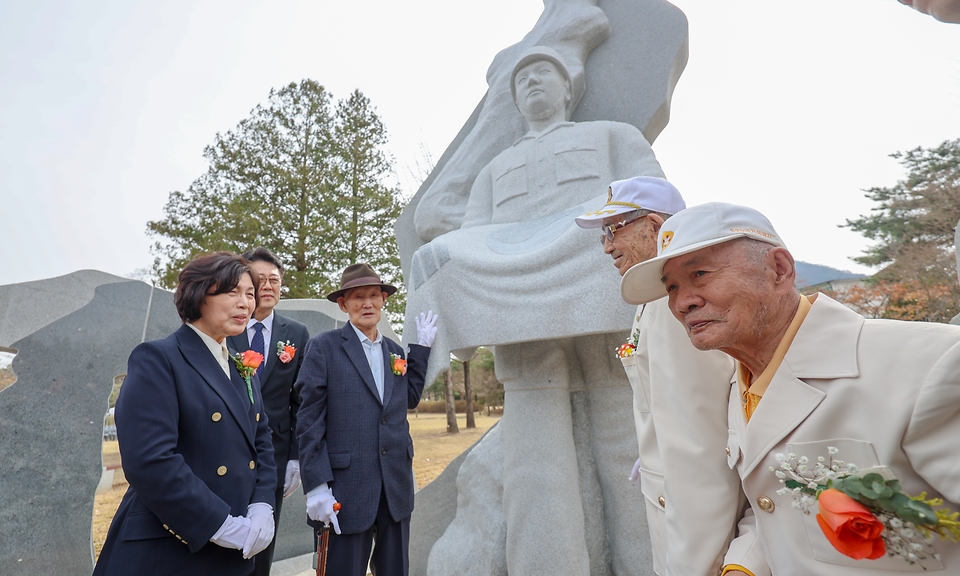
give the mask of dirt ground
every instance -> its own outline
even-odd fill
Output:
[[[415,452],[413,464],[417,487],[422,488],[436,478],[450,462],[468,448],[499,420],[500,416],[485,416],[478,414],[476,418],[477,428],[467,430],[465,416],[458,413],[458,425],[461,433],[449,435],[446,431],[446,414],[410,414],[408,419]],[[92,529],[92,537],[96,556],[98,557],[106,536],[111,521],[128,486],[120,467],[114,470],[113,487],[109,490],[96,493]],[[108,468],[121,463],[117,441],[105,441],[103,445],[103,464]]]

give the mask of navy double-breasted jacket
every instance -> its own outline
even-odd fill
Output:
[[[100,576],[172,574],[198,576],[212,574],[244,576],[253,570],[253,560],[243,560],[241,551],[224,548],[209,542],[228,515],[245,516],[250,503],[263,502],[273,506],[277,481],[270,430],[255,375],[252,384],[254,400],[251,404],[245,382],[231,362],[231,378],[227,377],[200,337],[186,324],[165,339],[142,343],[134,349],[128,361],[128,371],[116,404],[116,424],[123,469],[130,486],[117,511],[93,575]]]
[[[361,533],[373,525],[379,506],[381,491],[385,493],[390,514],[395,522],[411,515],[414,503],[414,484],[412,467],[413,445],[406,416],[407,410],[416,407],[423,390],[429,348],[411,344],[408,359],[401,346],[386,337],[382,339],[384,370],[384,398],[380,399],[369,364],[354,328],[348,323],[341,329],[321,333],[309,341],[296,385],[301,401],[297,431],[300,450],[301,478],[306,492],[326,482],[342,506],[337,518],[343,534]],[[391,367],[391,353],[408,360],[406,375],[395,375]]]

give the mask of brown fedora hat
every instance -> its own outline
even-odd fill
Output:
[[[378,275],[368,263],[357,263],[349,266],[344,270],[341,276],[341,284],[339,289],[327,295],[329,301],[334,302],[348,290],[352,288],[367,286],[380,286],[382,291],[390,295],[394,294],[398,289],[394,286],[383,283]]]

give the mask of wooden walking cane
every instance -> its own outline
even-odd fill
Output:
[[[317,537],[317,549],[314,555],[313,562],[316,572],[316,576],[326,576],[326,569],[330,532],[331,528],[329,524],[326,524],[318,530]],[[334,513],[341,509],[341,505],[338,501],[333,504]]]

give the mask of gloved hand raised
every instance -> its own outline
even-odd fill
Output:
[[[431,347],[436,336],[437,330],[436,323],[439,316],[430,310],[426,313],[421,313],[415,318],[419,345],[427,347]]]
[[[331,490],[326,483],[313,489],[307,493],[307,513],[310,519],[328,524],[332,524],[336,534],[341,534],[334,505],[336,502]]]
[[[286,498],[290,496],[297,488],[300,484],[300,469],[298,460],[289,460],[286,464],[283,497]]]
[[[243,557],[247,560],[267,548],[274,536],[275,524],[272,507],[264,502],[249,504],[247,517],[250,522],[250,529],[243,546]]]

